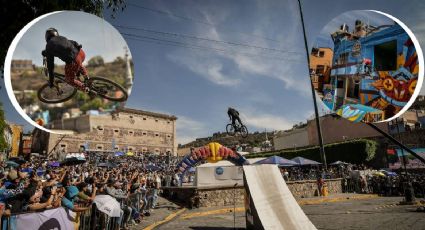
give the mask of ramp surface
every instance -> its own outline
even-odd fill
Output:
[[[298,204],[287,186],[277,166],[264,164],[262,165],[249,165],[243,166],[245,183],[245,189],[248,195],[247,196],[246,201],[251,208],[247,207],[247,227],[250,228],[258,228],[258,223],[252,223],[260,220],[262,228],[267,229],[275,229],[296,230],[300,229],[311,230],[316,228],[308,218]],[[248,210],[253,208],[255,210]],[[253,217],[248,215],[254,215]]]

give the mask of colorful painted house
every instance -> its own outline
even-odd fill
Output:
[[[323,102],[332,110],[344,114],[356,114],[356,118],[350,120],[372,122],[386,119],[395,115],[409,100],[415,90],[418,74],[418,64],[416,50],[410,38],[404,29],[397,24],[377,27],[367,26],[360,21],[356,21],[356,30],[350,34],[344,26],[338,31],[331,35],[334,42],[334,53],[332,64],[330,84],[324,86],[324,93]],[[359,103],[365,106],[352,106]],[[363,30],[362,34],[357,32]]]

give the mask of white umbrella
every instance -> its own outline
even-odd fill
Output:
[[[119,202],[114,198],[108,195],[97,195],[94,200],[94,204],[95,203],[98,210],[106,214],[111,217],[120,217],[120,215],[121,211]]]

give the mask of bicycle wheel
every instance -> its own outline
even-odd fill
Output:
[[[61,79],[57,78],[56,77],[54,87],[50,88],[48,83],[44,84],[37,92],[37,95],[40,101],[51,104],[54,103],[59,103],[64,102],[70,99],[76,94],[77,91],[78,90]]]
[[[235,130],[233,125],[231,124],[227,124],[226,129],[227,134],[232,135],[230,136],[234,136],[235,134]]]
[[[128,95],[126,91],[123,87],[111,80],[101,77],[93,77],[88,80],[87,85],[87,86],[99,96],[112,101],[123,102],[121,101],[126,101],[128,97]]]
[[[242,125],[240,132],[242,137],[245,138],[248,136],[248,130],[246,126],[244,125]]]

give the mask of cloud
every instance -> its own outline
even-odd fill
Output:
[[[269,114],[264,113],[258,114],[260,113],[254,113],[249,111],[245,111],[242,119],[243,119],[247,126],[249,127],[249,126],[257,128],[261,130],[261,129],[274,130],[285,130],[293,127],[293,121],[287,119],[282,116],[280,116]]]
[[[249,78],[272,78],[282,81],[285,89],[291,90],[297,92],[301,95],[306,95],[309,90],[307,64],[304,55],[303,47],[299,41],[301,37],[299,26],[293,26],[293,23],[298,23],[293,14],[299,15],[291,11],[287,23],[290,27],[283,25],[276,29],[272,22],[276,21],[276,17],[281,18],[281,15],[272,15],[262,14],[261,19],[256,21],[250,26],[248,31],[236,30],[231,33],[227,30],[223,30],[223,26],[205,26],[205,25],[194,27],[189,33],[199,37],[223,41],[228,41],[241,44],[248,44],[252,47],[232,45],[227,43],[199,41],[193,41],[192,45],[211,47],[213,49],[225,50],[224,52],[218,51],[207,52],[196,50],[177,50],[167,55],[170,60],[186,68],[213,83],[222,86],[238,86],[244,81],[249,81]],[[228,10],[224,10],[217,21],[221,22],[226,21],[229,15]],[[205,11],[200,11],[208,21],[214,21],[211,19],[217,19],[217,15],[211,15]],[[268,12],[270,6],[259,3],[258,4],[261,12]],[[267,49],[255,48],[251,46],[263,47]],[[304,78],[300,77],[300,73],[305,74]]]
[[[175,55],[171,54],[167,55],[168,58],[178,64],[187,68],[191,71],[198,75],[215,84],[225,86],[235,86],[239,84],[241,80],[235,77],[225,74],[223,68],[223,64],[218,60],[213,58],[207,57],[200,58],[198,55],[194,55],[187,52],[187,55]]]
[[[195,140],[195,139],[206,135],[207,130],[205,125],[204,124],[200,122],[184,116],[178,116],[178,119],[176,124],[177,128],[177,143],[184,144]]]

